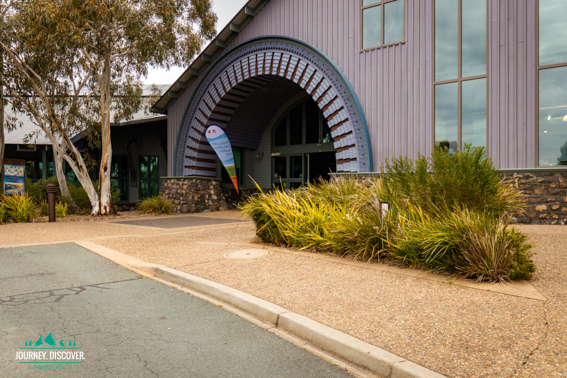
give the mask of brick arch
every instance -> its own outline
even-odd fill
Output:
[[[181,176],[215,176],[216,156],[203,134],[209,125],[215,124],[223,128],[229,127],[230,120],[242,102],[252,93],[265,84],[280,80],[291,80],[302,88],[316,101],[328,123],[335,141],[337,168],[337,172],[366,172],[372,170],[372,158],[365,118],[357,98],[349,84],[334,64],[317,51],[301,42],[279,37],[271,37],[250,41],[238,46],[227,53],[205,74],[187,107],[177,140],[175,174]]]

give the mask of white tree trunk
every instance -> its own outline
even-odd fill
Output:
[[[54,163],[56,176],[58,180],[59,185],[62,197],[65,197],[71,199],[71,196],[68,188],[65,174],[63,168],[63,156],[58,151],[54,149]]]
[[[111,204],[111,174],[112,152],[110,122],[110,83],[111,79],[110,52],[106,51],[103,71],[101,77],[100,87],[101,103],[101,121],[102,153],[99,178],[100,200],[100,213],[103,215],[111,214],[113,211]]]

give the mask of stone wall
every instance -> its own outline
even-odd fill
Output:
[[[174,203],[176,213],[195,213],[213,211],[223,211],[236,208],[238,204],[245,200],[258,191],[254,189],[240,188],[240,194],[231,186],[222,186],[220,179],[204,177],[164,177],[161,184],[160,193],[161,196],[170,200]]]
[[[229,209],[229,207],[221,186],[221,180],[204,177],[166,177],[162,179],[160,191],[161,196],[170,200],[174,203],[174,211],[178,213],[194,213],[212,211],[224,211]]]
[[[558,169],[552,170],[542,169],[540,170],[509,170],[501,171],[501,177],[506,180],[511,182],[517,188],[526,195],[526,203],[528,207],[524,213],[515,215],[518,223],[533,224],[567,224],[567,170],[562,170]]]

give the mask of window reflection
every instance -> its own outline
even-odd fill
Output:
[[[363,16],[363,49],[379,46],[381,45],[381,6],[378,6],[362,10]]]
[[[539,65],[547,65],[567,62],[567,23],[565,17],[567,14],[567,1],[563,0],[539,0]]]
[[[404,4],[403,0],[400,0],[384,4],[384,44],[388,44],[403,41],[404,39]]]
[[[458,78],[458,34],[459,36],[458,23],[459,16],[458,9],[459,2],[454,0],[435,0],[435,81],[449,80]]]
[[[462,77],[468,77],[482,75],[486,75],[486,67],[487,61],[486,57],[487,19],[487,13],[486,0],[468,0],[462,2]]]
[[[458,115],[458,83],[450,83],[435,86],[435,146],[448,147],[450,152],[456,152],[458,148],[458,128],[459,124]]]
[[[567,67],[562,67],[540,70],[539,77],[539,166],[567,165]]]
[[[486,112],[487,96],[486,79],[476,79],[478,80],[463,81],[462,86],[462,145],[467,144],[474,146],[486,146],[486,135],[487,116]]]

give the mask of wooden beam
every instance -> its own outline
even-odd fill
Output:
[[[200,70],[195,70],[197,69],[190,68],[189,71],[190,74],[194,76],[199,76],[200,72]]]
[[[241,31],[241,26],[237,25],[233,23],[230,23],[229,27],[231,31],[238,33]]]
[[[226,47],[226,43],[223,41],[217,39],[216,41],[215,39],[215,45],[219,47],[224,48]]]
[[[176,92],[170,90],[170,92],[169,90],[167,94],[168,96],[169,97],[175,99],[179,98],[179,94]]]
[[[177,87],[181,89],[185,89],[189,86],[188,83],[180,81],[179,80],[176,84]]]
[[[213,60],[211,56],[203,54],[201,57],[202,60],[206,62],[212,62],[212,60]]]
[[[249,15],[250,16],[254,17],[256,14],[255,10],[247,6],[245,6],[245,14]]]

